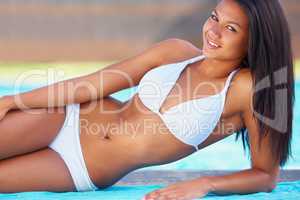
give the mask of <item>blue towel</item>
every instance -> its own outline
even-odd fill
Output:
[[[140,200],[144,195],[153,190],[163,187],[163,185],[153,185],[151,186],[113,186],[109,188],[103,190],[99,190],[94,192],[67,192],[63,193],[45,192],[27,192],[8,194],[0,194],[0,200],[37,200],[75,200],[96,200],[94,199],[103,200]],[[282,182],[278,184],[275,190],[270,193],[258,193],[246,195],[217,196],[213,194],[209,194],[203,199],[232,200],[270,200],[289,199],[293,200],[300,199],[300,181],[295,181],[293,182]]]

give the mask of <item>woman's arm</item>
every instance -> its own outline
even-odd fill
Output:
[[[229,194],[246,194],[260,192],[271,192],[276,186],[276,182],[277,176],[276,174],[266,172],[260,169],[251,168],[249,169],[227,175],[221,176],[215,176],[203,177],[204,181],[209,185],[209,192],[211,192],[222,195]]]
[[[145,71],[146,71],[154,65],[158,64],[158,59],[156,56],[156,51],[151,48],[138,55],[115,64],[106,67],[93,73],[86,75],[62,81],[52,84],[27,92],[5,97],[11,104],[11,109],[19,109],[43,107],[56,107],[74,103],[81,103],[102,98],[114,92],[125,88],[134,86]],[[149,58],[153,56],[153,60]]]
[[[250,119],[247,124],[248,132],[253,135],[250,136],[251,154],[252,165],[251,169],[244,170],[227,175],[217,176],[206,176],[173,184],[165,188],[153,191],[145,196],[144,200],[168,199],[170,197],[176,197],[173,199],[193,199],[203,197],[210,192],[221,195],[234,194],[246,194],[260,192],[271,192],[276,187],[277,179],[279,175],[279,165],[274,162],[268,148],[269,142],[269,138],[264,138],[262,143],[261,150],[257,151],[258,142],[252,142],[257,139],[252,129],[256,126],[252,126],[253,121]]]
[[[228,175],[223,176],[219,176],[205,177],[211,186],[211,191],[217,193],[221,194],[232,193],[238,193],[242,194],[247,193],[262,192],[260,191],[267,192],[272,191],[276,187],[277,179],[279,175],[280,168],[278,163],[275,162],[274,156],[271,152],[271,139],[272,135],[268,134],[262,138],[262,142],[259,149],[259,138],[260,132],[259,134],[257,122],[253,115],[252,98],[254,92],[254,88],[252,88],[252,81],[250,73],[245,73],[239,77],[239,83],[235,85],[237,86],[239,91],[239,96],[242,101],[241,108],[240,108],[242,116],[243,121],[248,133],[249,139],[251,158],[251,169],[245,170]]]
[[[245,170],[228,175],[223,176],[207,177],[207,179],[212,187],[211,190],[214,192],[222,194],[223,193],[242,193],[265,192],[271,191],[275,188],[280,169],[279,164],[275,162],[275,159],[271,152],[271,139],[272,135],[268,134],[262,138],[262,142],[259,149],[259,135],[258,126],[256,120],[253,115],[252,98],[254,90],[252,87],[252,82],[250,73],[244,73],[244,75],[240,76],[238,85],[237,83],[235,87],[239,87],[239,96],[242,101],[241,112],[242,117],[243,121],[248,133],[249,139],[251,158],[251,169]]]
[[[280,171],[279,163],[275,163],[274,158],[270,150],[270,139],[270,135],[265,136],[262,140],[262,143],[260,149],[258,147],[258,140],[259,134],[256,122],[252,115],[250,108],[243,113],[243,117],[249,136],[250,147],[251,155],[251,169],[245,170],[228,175],[223,176],[207,177],[207,179],[212,187],[210,191],[221,194],[232,193],[238,193],[243,194],[243,193],[266,192],[270,192],[276,187],[277,179],[279,175],[279,169]]]
[[[81,103],[101,98],[123,89],[137,85],[144,74],[153,67],[163,64],[166,60],[170,60],[171,57],[176,58],[184,58],[191,57],[192,48],[193,48],[191,44],[185,41],[178,39],[168,39],[156,44],[139,54],[135,56],[104,68],[91,74],[59,82],[27,92],[2,98],[2,102],[8,102],[9,109],[21,109],[43,107],[56,107],[74,103]],[[174,51],[175,48],[178,51]]]
[[[180,182],[176,183],[164,188],[156,190],[146,195],[142,200],[148,200],[169,199],[171,196],[175,199],[182,199],[191,200],[197,198],[203,197],[210,192],[220,195],[239,194],[246,194],[260,192],[270,192],[275,188],[277,175],[270,173],[264,171],[260,169],[256,169],[252,168],[252,169],[245,170],[226,175],[220,176],[205,176],[198,178],[190,180]]]

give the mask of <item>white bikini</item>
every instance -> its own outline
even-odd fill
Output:
[[[69,171],[77,191],[85,191],[98,190],[97,186],[95,186],[91,180],[86,167],[84,160],[80,143],[80,130],[79,126],[80,122],[79,120],[80,108],[80,104],[70,104],[66,106],[66,115],[64,123],[58,134],[49,146],[52,149],[58,153],[64,161]]]
[[[201,60],[206,57],[202,55],[182,62],[164,65],[154,68],[146,73],[140,81],[137,89],[138,95],[143,104],[148,108],[159,116],[170,131],[174,136],[184,143],[193,146],[198,150],[198,145],[204,141],[213,131],[219,120],[223,111],[226,94],[233,75],[239,70],[237,69],[231,72],[226,81],[225,86],[221,92],[211,96],[189,100],[174,106],[170,108],[162,114],[159,110],[182,73],[183,70],[190,64]]]
[[[199,61],[205,56],[199,56],[182,62],[165,65],[155,68],[147,72],[141,79],[137,89],[139,98],[145,106],[158,115],[163,121],[173,135],[185,144],[192,145],[198,150],[198,144],[205,140],[213,130],[217,123],[221,115],[224,106],[226,93],[231,79],[234,74],[237,70],[232,71],[227,80],[224,88],[220,93],[207,97],[198,99],[194,99],[184,102],[172,107],[162,114],[159,111],[160,107],[175,84],[185,67],[194,62]],[[70,173],[77,191],[86,191],[99,189],[93,183],[89,176],[84,160],[80,143],[80,135],[79,120],[80,104],[70,104],[66,106],[66,116],[65,121],[58,134],[49,147],[58,153],[64,161]]]

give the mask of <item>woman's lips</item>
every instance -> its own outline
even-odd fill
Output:
[[[221,48],[221,46],[211,40],[210,41],[207,37],[206,39],[206,43],[209,49],[216,49]]]

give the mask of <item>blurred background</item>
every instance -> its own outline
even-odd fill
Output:
[[[26,77],[22,79],[20,90],[24,91],[60,80],[89,73],[102,68],[109,64],[136,54],[156,42],[169,38],[179,38],[187,40],[201,48],[202,44],[202,26],[219,0],[76,0],[0,0],[0,95],[15,93],[14,85],[19,77],[26,73]],[[152,169],[237,169],[249,167],[249,161],[242,149],[241,142],[234,142],[234,135],[184,159],[167,165],[148,168]],[[300,7],[299,0],[281,0],[287,15],[291,30],[295,57],[296,85],[296,99],[293,148],[294,157],[285,168],[300,168],[300,146],[295,143],[300,140],[300,113],[299,96],[300,86],[299,82],[300,66],[299,60],[300,54],[300,29],[299,25],[300,13]],[[60,76],[56,76],[57,79],[49,81],[48,77],[41,75],[30,76],[30,73],[35,73],[43,71],[49,72],[49,69],[60,72]],[[112,95],[121,100],[129,99],[135,88],[131,88]]]
[[[216,4],[217,0],[113,0],[0,0],[0,43],[0,60],[43,61],[71,61],[112,60],[121,59],[132,55],[154,43],[170,37],[177,37],[188,40],[200,47],[202,42],[201,31],[203,23],[209,15],[211,10]],[[296,56],[300,57],[300,29],[298,20],[300,17],[300,7],[299,0],[283,0],[282,2],[286,10],[291,27],[293,38],[293,42]]]

